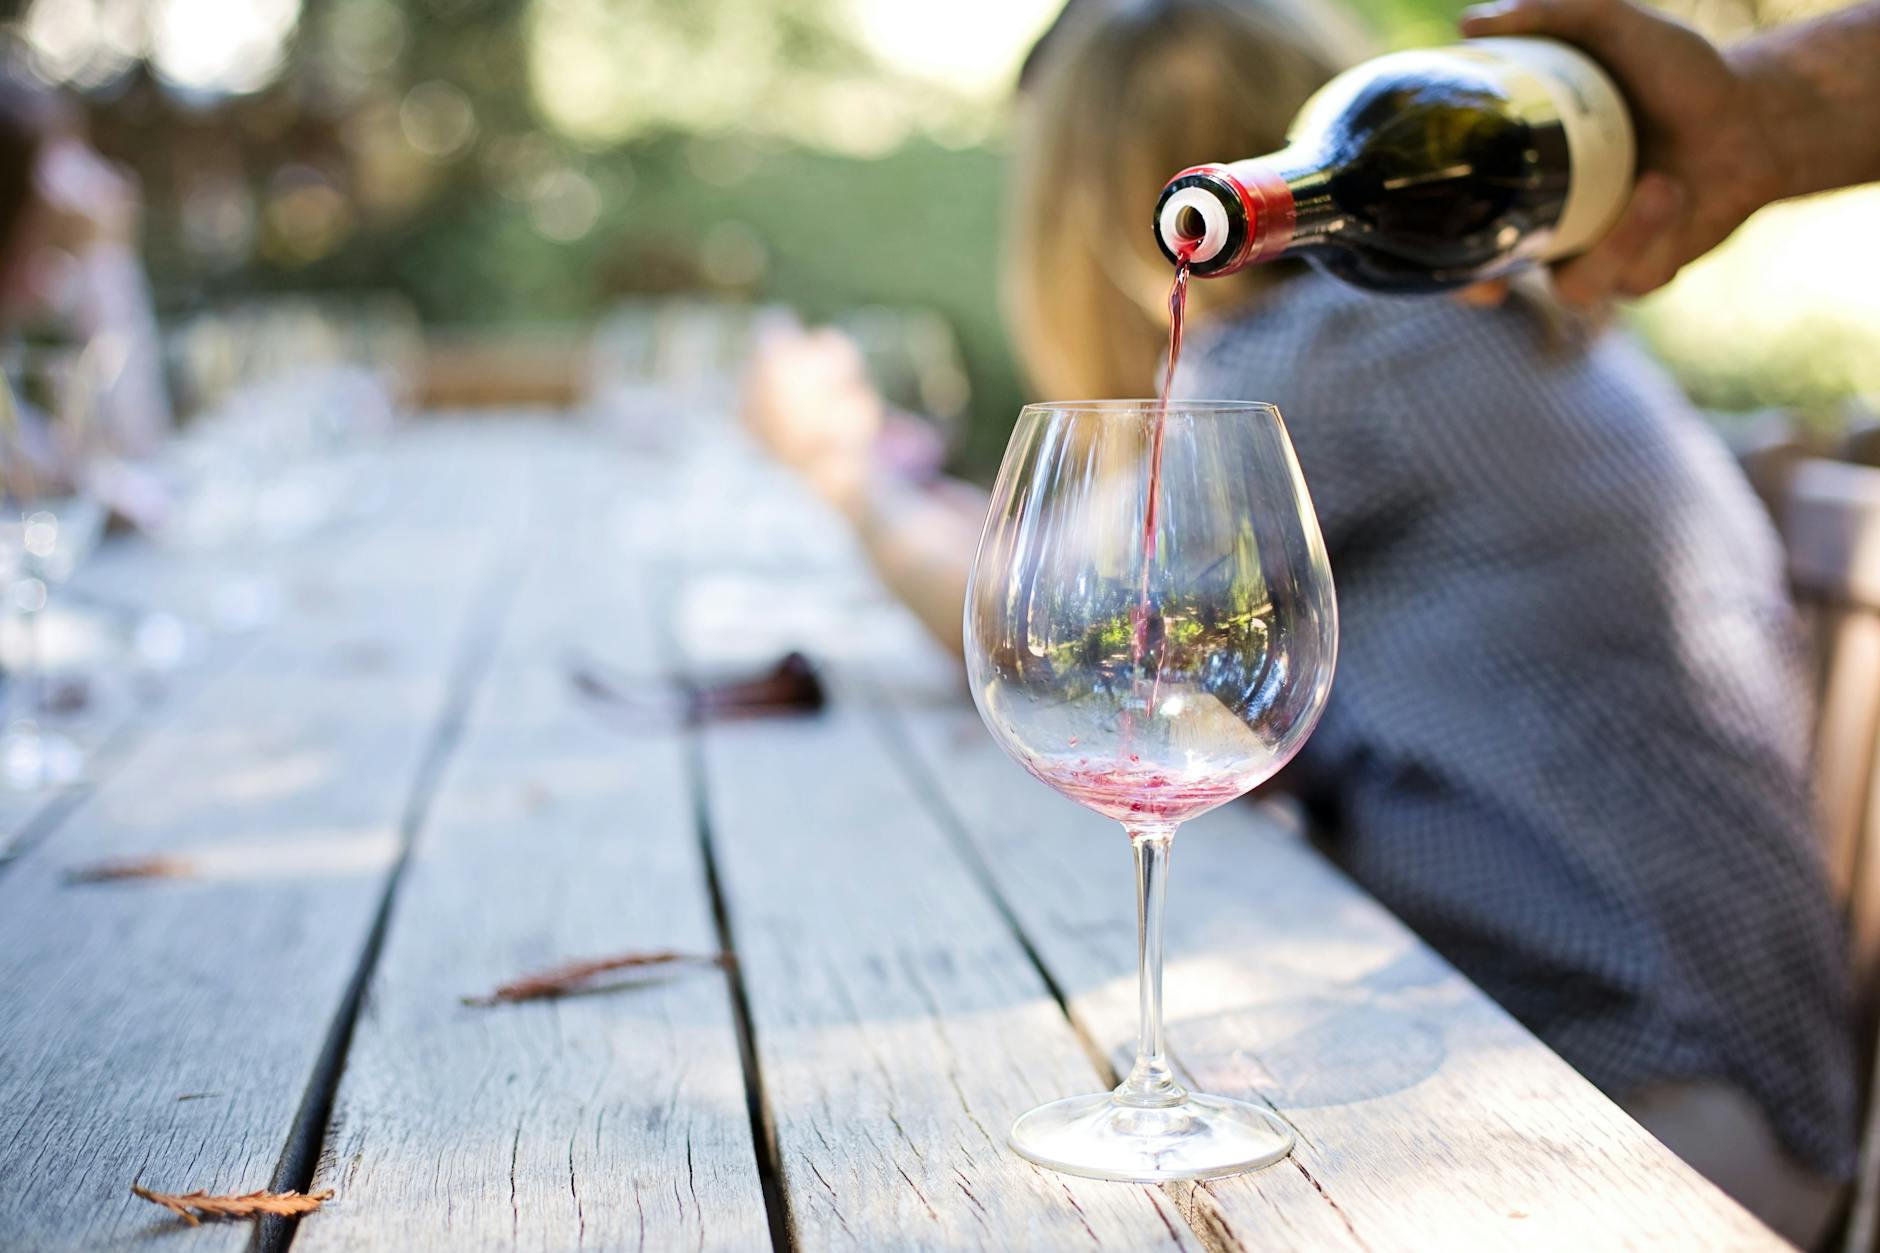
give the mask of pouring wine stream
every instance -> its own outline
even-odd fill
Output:
[[[1177,247],[1177,266],[1169,297],[1170,335],[1168,356],[1153,422],[1148,478],[1146,486],[1142,546],[1142,569],[1132,642],[1132,669],[1139,669],[1146,651],[1150,617],[1149,594],[1150,573],[1156,550],[1156,531],[1161,491],[1161,470],[1168,403],[1182,345],[1189,261],[1202,240],[1185,236]],[[1159,688],[1162,658],[1158,657],[1151,687],[1149,710],[1153,712]],[[1166,638],[1161,647],[1166,650]]]

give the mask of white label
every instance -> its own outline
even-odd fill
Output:
[[[1469,40],[1463,48],[1485,52],[1530,74],[1558,113],[1567,141],[1572,168],[1569,189],[1560,217],[1540,256],[1545,261],[1578,254],[1597,241],[1616,221],[1630,196],[1636,167],[1636,139],[1630,115],[1617,86],[1600,66],[1577,49],[1557,41],[1539,38],[1498,37]]]

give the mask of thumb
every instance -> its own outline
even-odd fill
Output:
[[[1645,14],[1623,0],[1496,0],[1465,9],[1457,20],[1461,33],[1468,37],[1489,36],[1546,35],[1589,46],[1603,46],[1636,27]]]
[[[1537,7],[1523,0],[1495,0],[1490,3],[1477,4],[1463,10],[1458,18],[1458,28],[1465,37],[1498,36],[1527,34],[1542,29]]]

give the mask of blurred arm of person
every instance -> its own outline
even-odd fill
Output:
[[[39,146],[32,173],[30,197],[10,259],[18,270],[8,288],[9,322],[47,315],[63,323],[91,355],[86,367],[94,371],[100,422],[112,453],[137,460],[155,453],[172,422],[162,371],[161,342],[146,275],[136,247],[142,207],[135,181],[74,134],[53,134]]]
[[[1459,25],[1465,36],[1550,36],[1581,46],[1612,73],[1628,99],[1641,132],[1641,176],[1627,207],[1603,241],[1555,270],[1556,289],[1566,303],[1586,308],[1616,296],[1639,296],[1664,285],[1686,264],[1718,245],[1754,211],[1777,200],[1880,179],[1880,10],[1873,0],[1819,19],[1773,30],[1724,51],[1678,21],[1625,0],[1506,0],[1465,10]],[[1499,289],[1484,284],[1477,297],[1493,299]]]
[[[101,155],[87,139],[82,115],[71,99],[22,74],[0,68],[0,330],[13,337],[46,329],[60,342],[75,342],[86,353],[81,363],[97,403],[95,430],[116,458],[138,458],[153,452],[171,424],[158,330],[137,245],[142,207],[135,179]]]
[[[774,457],[795,471],[851,523],[885,586],[910,609],[933,637],[955,655],[961,655],[962,605],[988,498],[981,490],[956,480],[918,482],[884,462],[879,453],[883,431],[894,419],[867,377],[859,349],[837,331],[773,328],[760,340],[744,379],[743,418],[747,427]]]

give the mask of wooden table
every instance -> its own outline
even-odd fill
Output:
[[[790,482],[707,424],[662,453],[639,452],[567,422],[430,420],[403,433],[379,464],[391,504],[270,559],[288,596],[270,627],[214,639],[158,700],[121,717],[84,788],[0,809],[14,844],[0,871],[0,1248],[234,1250],[254,1237],[247,1222],[188,1228],[127,1190],[333,1188],[334,1200],[298,1225],[262,1225],[259,1246],[303,1249],[1355,1249],[1784,1247],[1749,1216],[1684,1166],[1310,849],[1278,809],[1231,805],[1182,831],[1169,918],[1168,1029],[1182,1073],[1207,1089],[1269,1102],[1298,1129],[1298,1151],[1269,1170],[1210,1183],[1157,1187],[1082,1181],[1033,1168],[1004,1147],[1005,1127],[1031,1104],[1109,1084],[1134,1035],[1133,914],[1126,843],[1113,825],[1055,796],[1006,761],[982,729],[951,666],[877,590],[842,531]],[[792,645],[820,660],[836,697],[823,715],[682,728],[636,720],[574,689],[578,666],[636,679],[761,665]],[[477,1008],[460,999],[544,965],[628,949],[725,950],[736,962],[559,1001]],[[130,543],[101,556],[86,585],[119,600],[188,612],[202,595],[201,565]],[[103,858],[180,857],[192,875],[79,885],[68,875]]]

